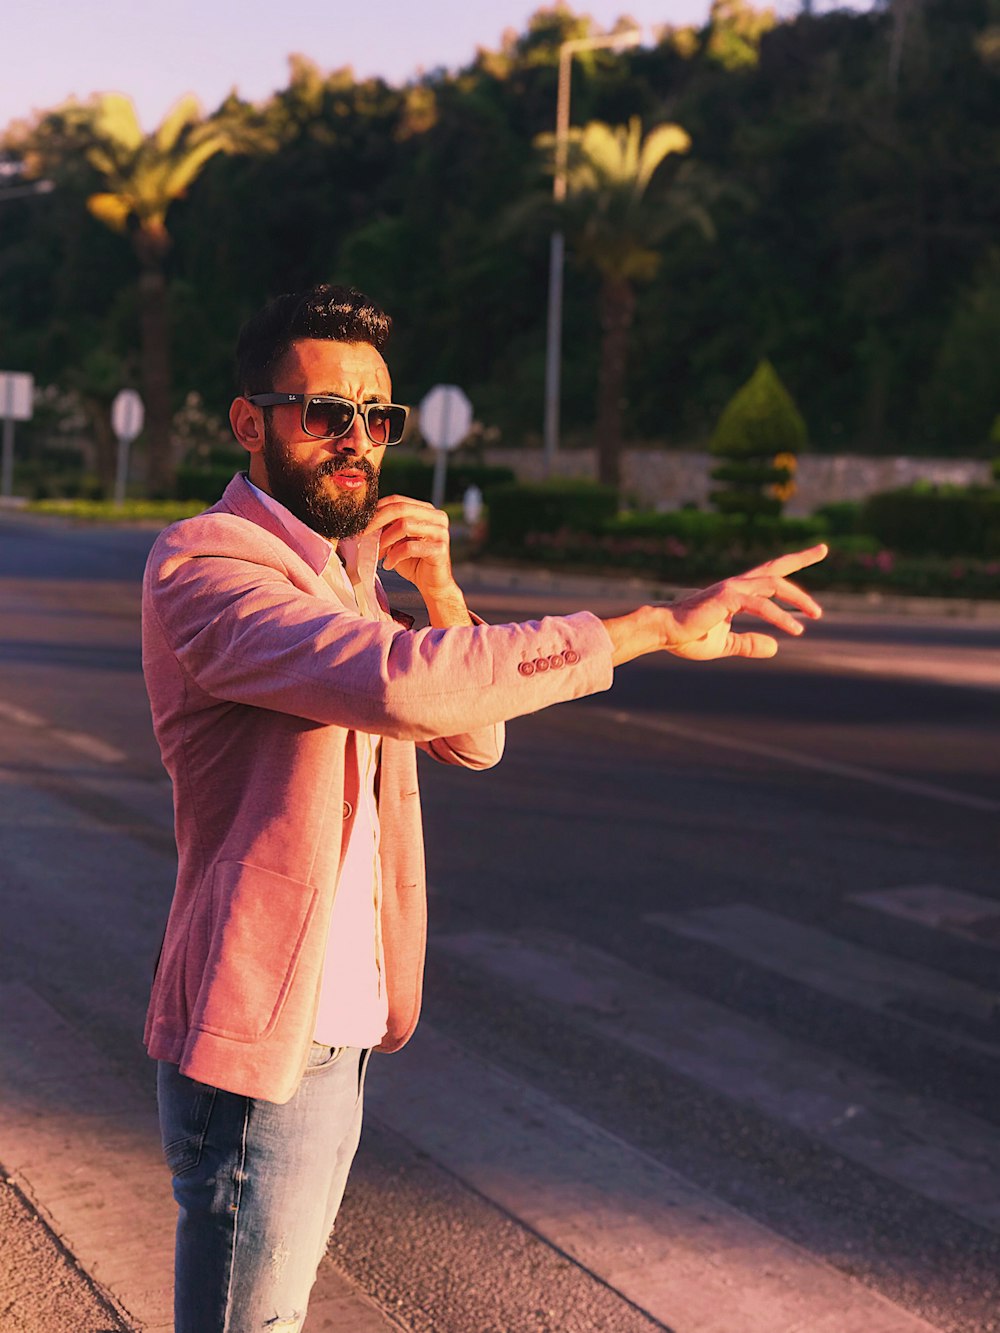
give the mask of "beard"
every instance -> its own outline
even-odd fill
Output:
[[[317,467],[309,467],[296,461],[285,443],[273,434],[270,421],[265,418],[263,458],[271,495],[303,523],[328,540],[355,537],[365,530],[374,516],[379,496],[378,473],[368,459],[358,456],[333,456]],[[324,484],[324,477],[346,469],[358,471],[365,476],[367,484],[361,493],[331,493]]]

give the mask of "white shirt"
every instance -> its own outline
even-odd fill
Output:
[[[387,1030],[388,1003],[385,989],[380,925],[381,885],[378,808],[375,793],[380,737],[352,731],[359,772],[359,797],[349,825],[348,838],[330,920],[314,1039],[326,1045],[368,1047],[377,1045]],[[260,500],[293,538],[297,546],[313,556],[313,562],[347,609],[375,619],[377,602],[374,586],[362,587],[358,570],[356,541],[341,539],[335,552],[329,541],[300,521],[290,511],[247,479]]]

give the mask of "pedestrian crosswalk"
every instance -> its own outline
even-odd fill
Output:
[[[1000,1128],[948,1102],[917,1094],[876,1068],[784,1034],[766,1023],[633,966],[613,952],[553,932],[471,930],[439,933],[432,941],[431,966],[454,963],[518,1005],[569,1024],[601,1045],[635,1054],[744,1110],[748,1125],[761,1121],[815,1145],[816,1151],[860,1168],[866,1189],[906,1202],[977,1237],[975,1300],[958,1318],[944,1315],[933,1277],[909,1274],[886,1293],[870,1274],[861,1282],[851,1256],[819,1241],[807,1244],[737,1207],[631,1140],[626,1109],[617,1134],[553,1092],[526,1060],[524,1072],[494,1062],[469,1042],[425,1020],[407,1051],[376,1064],[368,1093],[370,1113],[472,1190],[564,1254],[659,1327],[682,1333],[911,1333],[943,1329],[982,1333],[1000,1330]],[[771,972],[777,980],[894,1020],[915,1008],[914,1029],[956,1044],[1000,1073],[1000,1039],[970,1038],[952,1022],[956,1015],[989,1025],[999,997],[956,976],[901,959],[750,904],[645,916],[668,952],[673,941],[695,938]]]

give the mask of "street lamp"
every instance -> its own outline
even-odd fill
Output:
[[[546,478],[550,476],[559,440],[561,345],[565,240],[561,230],[553,232],[550,241],[550,256],[545,379],[543,473]],[[610,48],[622,49],[640,44],[642,37],[639,28],[629,28],[617,33],[599,37],[567,40],[560,45],[559,58],[553,199],[557,205],[564,203],[567,190],[568,135],[570,119],[571,63],[574,54],[587,50]]]

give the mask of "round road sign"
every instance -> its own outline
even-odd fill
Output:
[[[138,392],[132,389],[124,389],[117,394],[112,405],[111,415],[114,432],[119,441],[130,443],[141,433],[144,423],[144,404]]]
[[[437,450],[452,450],[463,442],[469,433],[473,418],[472,406],[466,394],[457,386],[443,384],[433,387],[422,400],[419,407],[419,428],[425,439]]]

